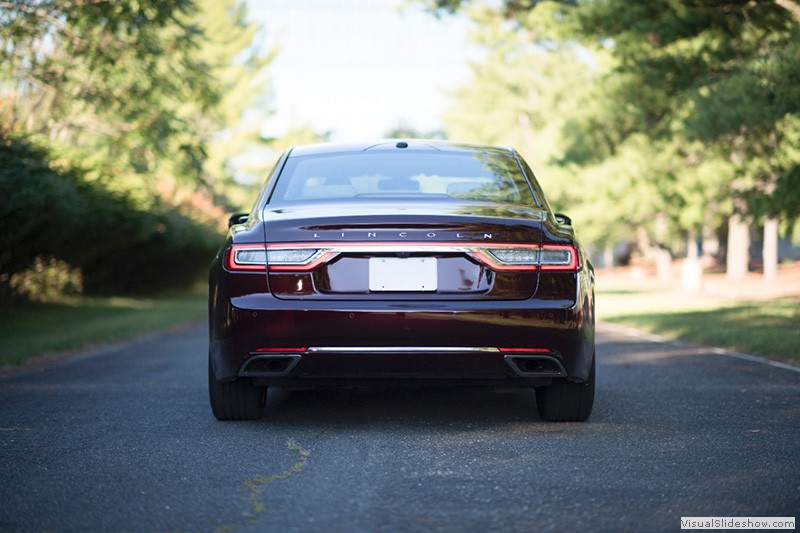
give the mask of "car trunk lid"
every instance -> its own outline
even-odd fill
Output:
[[[397,205],[390,202],[369,202],[296,204],[265,209],[266,239],[268,250],[270,291],[280,299],[525,299],[535,295],[538,282],[538,269],[525,267],[513,260],[517,254],[536,249],[541,244],[543,212],[539,209],[513,205],[419,201]]]

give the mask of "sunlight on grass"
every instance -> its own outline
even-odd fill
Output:
[[[107,298],[66,298],[57,302],[32,304],[16,309],[0,322],[0,365],[19,364],[33,356],[53,351],[74,349],[93,344],[131,338],[143,333],[163,329],[181,323],[205,318],[207,311],[205,292],[193,292],[149,298],[111,297]]]
[[[786,298],[746,302],[718,299],[702,296],[665,291],[629,294],[599,291],[597,297],[597,307],[598,319],[630,326],[691,342],[722,347],[734,350],[776,357],[785,360],[800,362],[800,298]]]

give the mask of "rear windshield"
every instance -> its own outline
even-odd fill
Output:
[[[510,155],[482,152],[461,153],[443,152],[360,152],[290,157],[280,175],[269,204],[316,201],[343,200],[367,201],[380,198],[431,198],[506,203],[530,206],[536,205],[531,189],[516,159]]]

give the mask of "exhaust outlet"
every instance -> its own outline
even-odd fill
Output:
[[[248,359],[242,367],[238,374],[241,377],[265,377],[282,376],[287,374],[294,368],[301,358],[300,354],[271,354],[267,355],[259,354]]]
[[[553,356],[535,355],[506,355],[504,358],[507,364],[519,375],[525,377],[566,377],[567,373],[560,361]]]

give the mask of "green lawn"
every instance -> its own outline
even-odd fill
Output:
[[[743,352],[767,356],[795,363],[800,362],[800,298],[786,298],[758,301],[740,301],[720,299],[673,292],[661,289],[647,290],[618,290],[598,291],[597,304],[598,319],[623,324],[670,337],[700,344],[717,346]]]
[[[58,303],[31,304],[14,309],[0,317],[0,366],[20,364],[34,356],[52,351],[78,349],[88,345],[131,338],[144,333],[167,328],[180,323],[204,319],[207,314],[207,297],[204,291],[145,298],[93,298],[81,297]]]
[[[800,298],[787,298],[764,301],[743,302],[690,295],[657,288],[616,289],[611,288],[597,292],[598,319],[627,325],[678,339],[772,357],[792,362],[800,362]],[[78,349],[88,345],[125,339],[185,322],[205,319],[207,298],[203,291],[150,298],[79,298],[61,303],[33,304],[16,309],[0,317],[0,366],[21,364],[31,357],[53,351]]]

